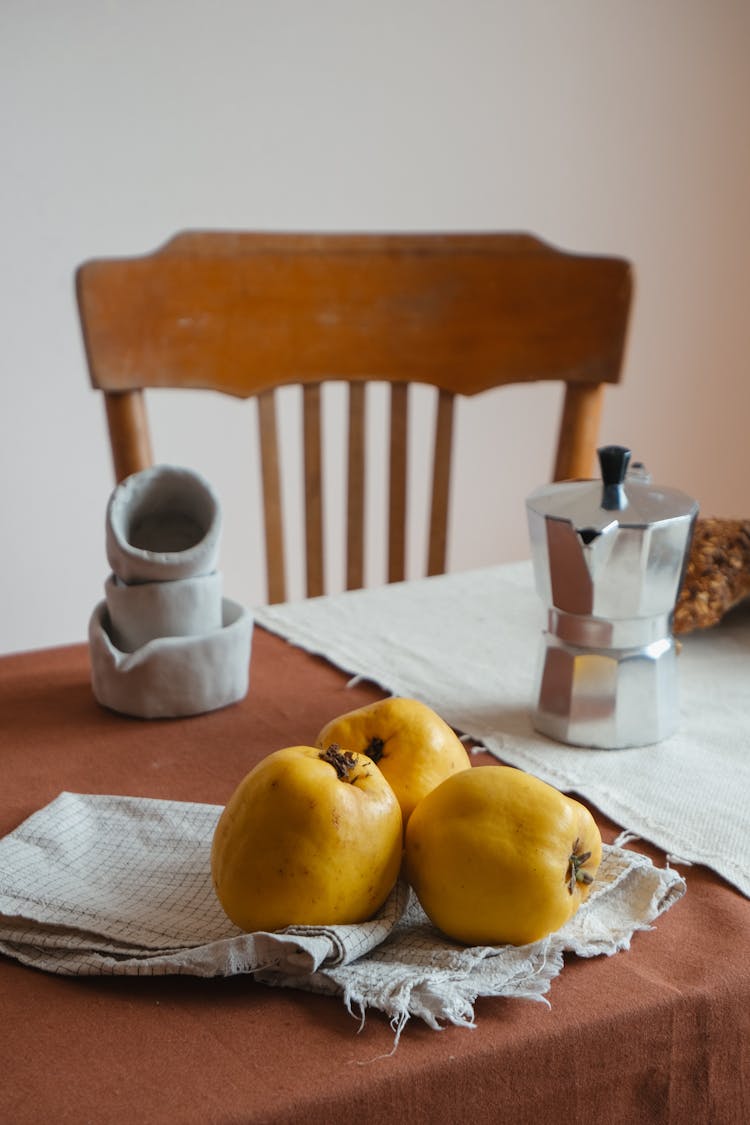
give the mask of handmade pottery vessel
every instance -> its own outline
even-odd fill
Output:
[[[109,500],[106,515],[106,552],[112,572],[126,584],[170,581],[211,573],[216,569],[221,531],[221,510],[218,498],[210,484],[196,471],[171,465],[157,465],[127,478],[116,487]]]
[[[107,604],[104,600],[96,606],[89,623],[89,642],[94,696],[104,706],[124,714],[147,719],[185,717],[214,710],[238,701],[247,694],[253,620],[251,614],[233,600],[222,599],[222,628],[202,635],[157,638],[129,653],[118,650],[107,630]]]
[[[106,552],[112,571],[105,584],[105,600],[97,605],[88,623],[93,693],[102,705],[124,714],[145,718],[186,717],[219,708],[240,700],[247,693],[253,618],[241,605],[222,597],[222,578],[217,565],[222,516],[218,497],[208,482],[194,470],[168,465],[159,465],[128,477],[114,489],[106,510]]]
[[[217,570],[212,573],[168,582],[153,582],[130,585],[123,582],[115,575],[110,575],[105,584],[105,593],[109,622],[109,634],[113,643],[123,652],[131,652],[152,640],[162,637],[194,636],[212,632],[222,627],[222,576]]]

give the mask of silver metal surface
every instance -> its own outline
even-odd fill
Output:
[[[551,633],[545,633],[542,648],[538,698],[533,717],[535,729],[559,741],[590,748],[615,749],[653,744],[673,734],[677,728],[679,715],[678,683],[675,643],[669,636],[637,648],[600,650],[567,644]]]
[[[563,642],[579,648],[610,649],[626,649],[643,647],[670,635],[671,629],[670,615],[664,614],[648,617],[619,620],[609,620],[576,614],[570,614],[553,607],[548,610],[548,631]]]
[[[698,504],[680,491],[655,488],[641,465],[633,476],[625,474],[630,453],[618,446],[599,451],[605,480],[565,482],[538,489],[526,500],[536,587],[548,610],[547,628],[542,637],[533,720],[535,728],[557,740],[582,746],[611,749],[656,743],[676,731],[679,713],[676,652],[671,630],[673,611],[680,587]],[[604,453],[618,460],[619,477],[613,480]]]

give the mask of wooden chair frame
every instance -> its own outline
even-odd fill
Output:
[[[592,470],[605,384],[620,380],[632,292],[631,266],[620,258],[565,253],[528,234],[278,234],[192,231],[177,235],[156,252],[137,258],[89,260],[75,274],[78,302],[91,384],[104,393],[116,480],[154,463],[142,390],[154,386],[210,389],[244,398],[257,395],[269,601],[286,597],[275,388],[294,383],[303,386],[307,595],[324,592],[320,384],[331,378],[349,383],[347,589],[363,585],[365,382],[383,379],[391,384],[388,580],[404,578],[406,529],[407,384],[430,383],[438,389],[427,574],[445,569],[455,395],[474,395],[505,384],[550,380],[566,383],[553,479],[588,476]]]

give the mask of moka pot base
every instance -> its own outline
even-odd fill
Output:
[[[540,687],[532,718],[535,729],[557,741],[585,748],[610,750],[655,744],[672,735],[677,729],[679,714],[677,651],[672,635],[659,636],[643,644],[627,648],[589,647],[573,644],[552,632],[545,632],[542,641],[537,682]],[[595,630],[598,623],[589,618],[581,627]],[[619,622],[625,632],[628,625],[635,631],[635,623]]]

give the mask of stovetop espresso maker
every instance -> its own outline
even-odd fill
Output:
[[[539,488],[526,500],[536,587],[547,608],[547,626],[542,638],[533,716],[534,728],[559,741],[585,747],[612,749],[656,743],[675,732],[679,715],[676,648],[672,632],[673,612],[683,576],[698,506],[695,500],[676,490],[653,487],[643,467],[629,469],[630,449],[609,445],[598,450],[602,480],[562,482]]]

